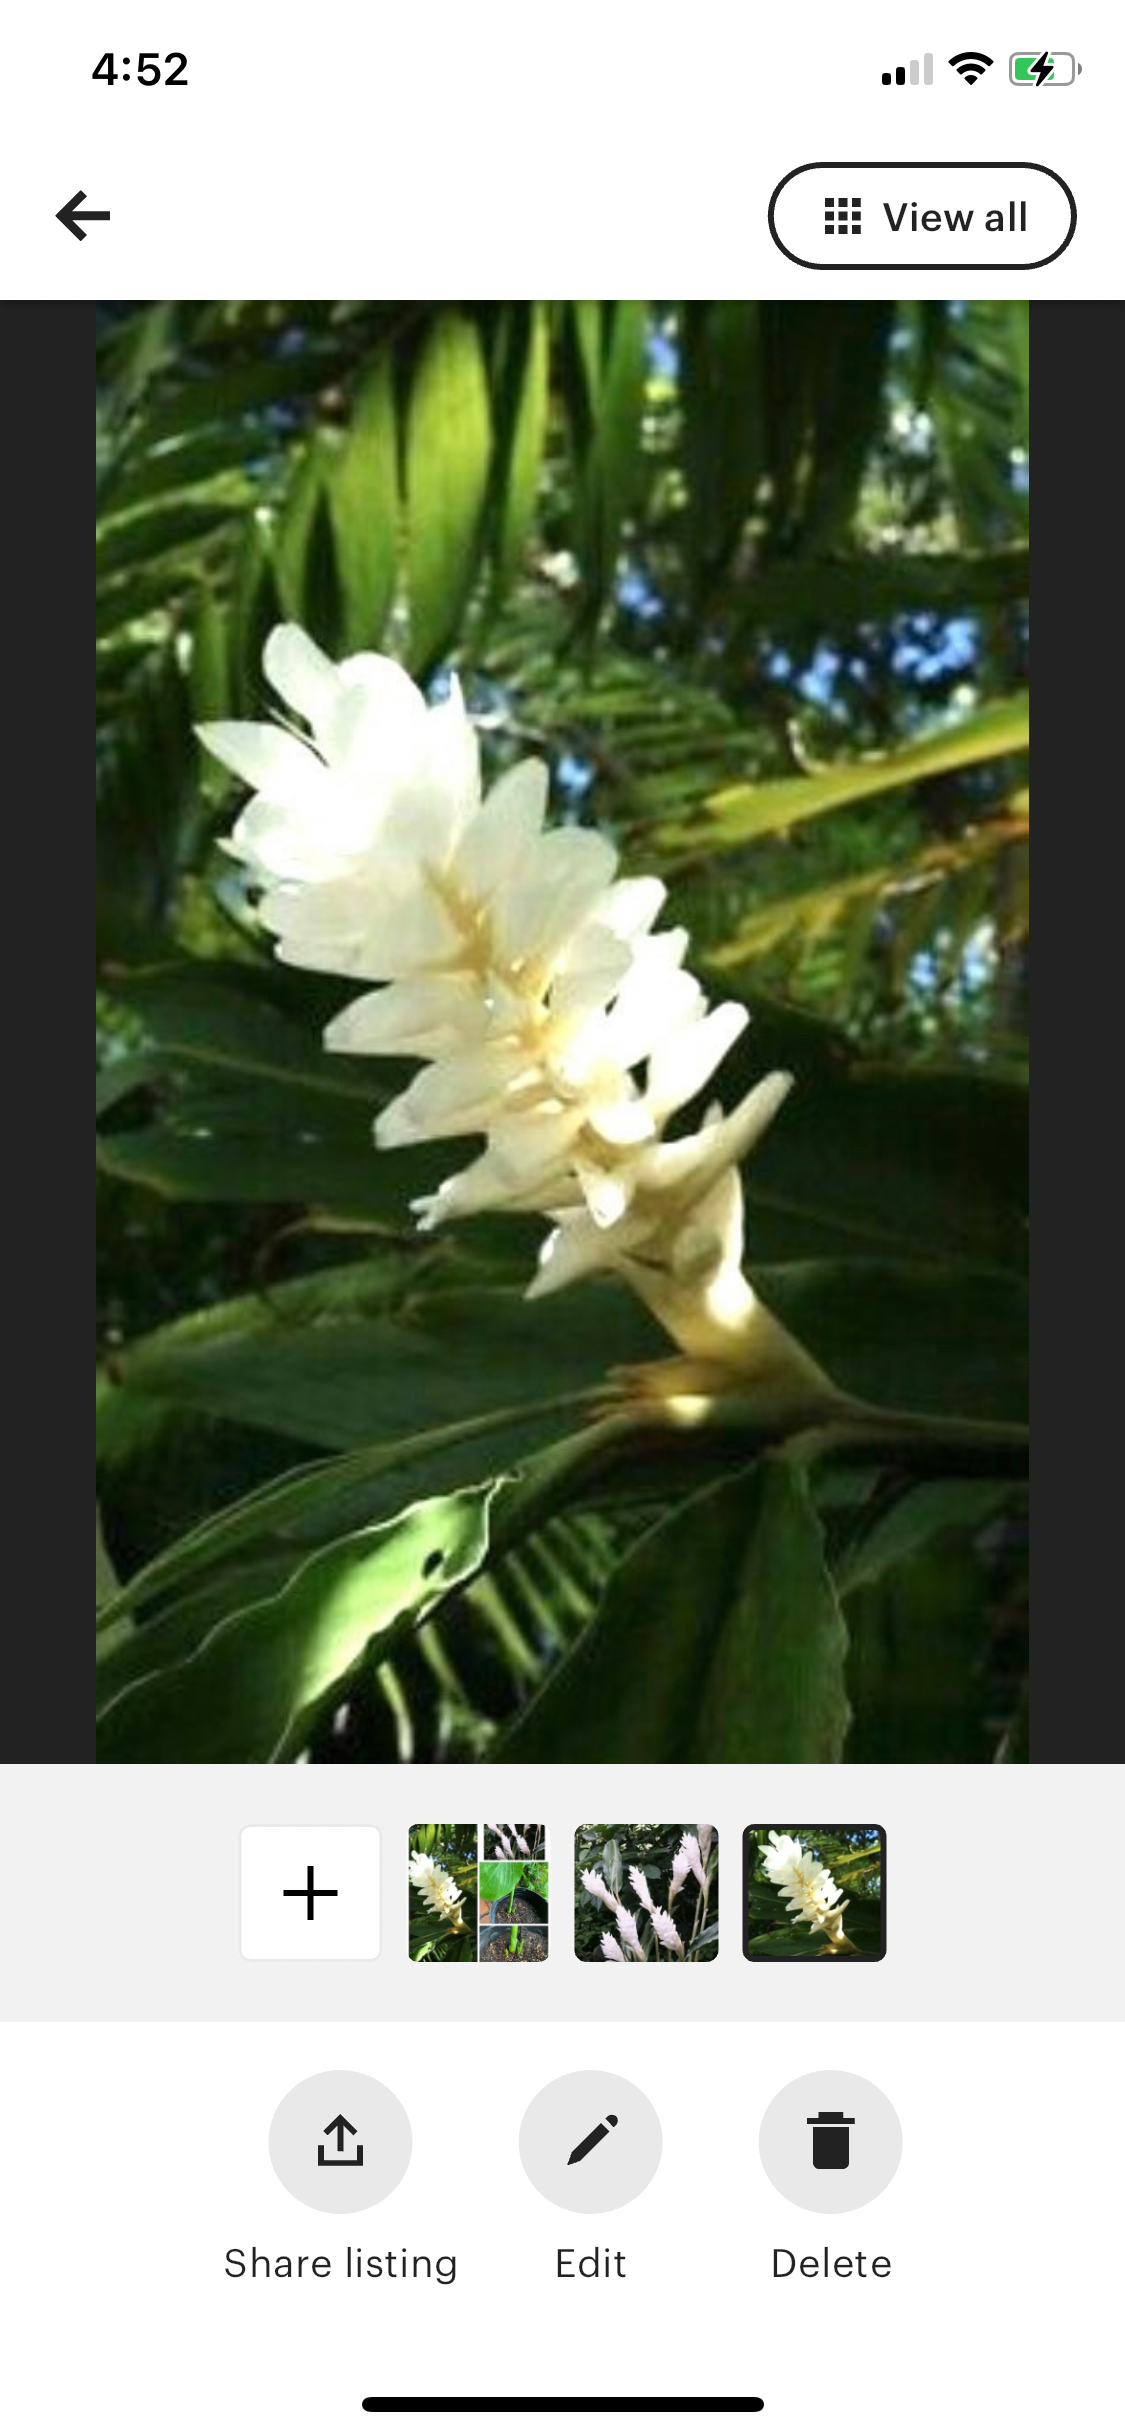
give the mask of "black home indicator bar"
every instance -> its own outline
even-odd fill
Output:
[[[601,2413],[720,2414],[757,2413],[764,2411],[764,2401],[757,2396],[676,2398],[667,2396],[640,2398],[569,2397],[443,2397],[439,2406],[431,2396],[402,2398],[372,2395],[364,2398],[361,2408],[368,2413],[430,2413],[443,2418],[451,2413],[493,2416],[499,2413]]]

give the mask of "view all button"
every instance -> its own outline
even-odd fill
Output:
[[[771,234],[784,255],[803,267],[822,269],[1006,270],[1039,268],[1056,259],[1070,242],[1077,222],[1076,204],[1070,188],[1056,172],[1038,163],[1020,162],[817,162],[799,166],[784,177],[771,195],[768,217]]]

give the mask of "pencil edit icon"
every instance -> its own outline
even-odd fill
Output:
[[[609,2129],[617,2127],[618,2117],[610,2112],[586,2136],[571,2152],[567,2160],[568,2166],[580,2162],[604,2139],[608,2137]]]

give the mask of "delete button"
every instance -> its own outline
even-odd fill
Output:
[[[803,267],[821,269],[1034,269],[1054,261],[1072,240],[1077,216],[1074,195],[1060,175],[1039,163],[1017,162],[819,162],[802,165],[782,179],[771,197],[768,216],[771,234],[784,255]]]

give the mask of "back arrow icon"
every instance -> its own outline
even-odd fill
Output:
[[[85,191],[80,188],[55,216],[77,239],[84,241],[87,230],[79,223],[90,220],[109,220],[111,215],[108,210],[79,211],[78,207],[85,201]]]

